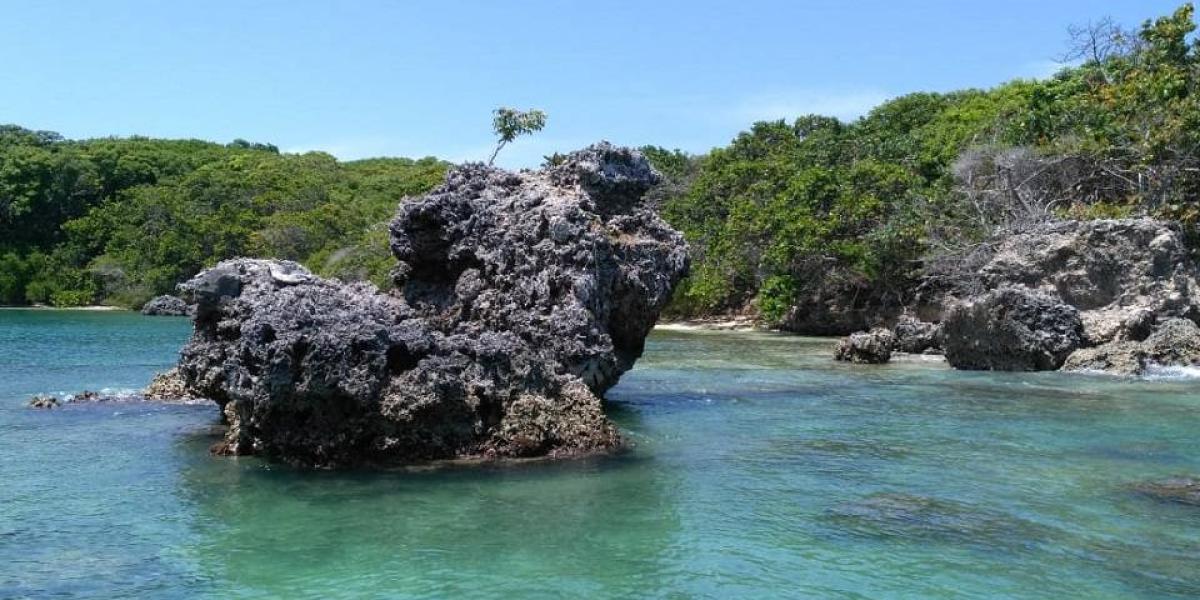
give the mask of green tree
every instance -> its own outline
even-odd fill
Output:
[[[495,110],[493,114],[493,130],[499,141],[488,162],[489,166],[493,163],[499,152],[508,144],[520,136],[534,133],[542,130],[546,124],[547,116],[543,111],[535,109],[525,111],[504,107]]]

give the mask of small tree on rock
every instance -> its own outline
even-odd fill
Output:
[[[546,123],[546,115],[543,111],[535,109],[525,111],[504,107],[494,110],[493,129],[498,138],[498,143],[487,164],[492,165],[501,149],[521,135],[531,134],[543,129]]]

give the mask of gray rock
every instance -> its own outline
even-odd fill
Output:
[[[556,167],[515,173],[471,163],[450,171],[444,184],[425,196],[402,203],[390,229],[397,290],[384,295],[368,284],[346,284],[320,279],[294,263],[241,259],[223,262],[180,286],[186,298],[197,305],[195,332],[182,353],[178,369],[188,393],[217,401],[230,428],[215,452],[260,455],[303,465],[330,466],[439,459],[576,455],[616,448],[621,440],[616,428],[602,413],[600,397],[641,354],[645,338],[688,266],[684,239],[644,205],[641,197],[658,178],[640,153],[602,143],[573,154]]]
[[[890,360],[895,342],[895,336],[891,331],[885,328],[876,328],[866,332],[856,332],[841,340],[835,349],[834,357],[836,360],[864,364],[881,364],[886,363]]]
[[[1129,376],[1142,375],[1152,366],[1192,366],[1200,364],[1200,328],[1191,320],[1177,318],[1164,321],[1145,341],[1114,341],[1096,347],[1082,349],[1072,353],[1063,366],[1063,370],[1078,371],[1104,371],[1112,374]]]
[[[943,325],[945,352],[948,363],[959,369],[1014,371],[1057,370],[1072,352],[1082,345],[1083,329],[1078,310],[1050,294],[1019,287],[1006,287],[989,293],[971,302],[958,305],[949,311]]]
[[[1116,340],[1144,339],[1154,321],[1174,317],[1197,318],[1200,314],[1200,299],[1197,295],[1197,268],[1188,251],[1181,231],[1176,224],[1146,218],[1136,219],[1053,222],[1029,231],[1006,236],[997,241],[979,269],[973,269],[970,287],[987,290],[1016,285],[1051,292],[1080,311],[1087,345],[1096,345]],[[969,299],[972,293],[959,290],[959,297]]]
[[[184,300],[176,296],[168,295],[162,295],[152,299],[142,306],[141,311],[142,315],[155,316],[186,316],[190,314],[190,308]]]
[[[901,315],[891,329],[895,336],[895,351],[916,354],[924,353],[928,351],[937,351],[941,349],[941,330],[938,324],[922,321],[910,315]]]
[[[34,395],[29,401],[27,405],[31,408],[38,409],[51,409],[55,408],[60,404],[57,398],[53,396],[44,394]]]

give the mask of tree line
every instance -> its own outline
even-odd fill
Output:
[[[685,234],[694,251],[693,272],[678,289],[670,310],[677,317],[751,310],[771,323],[785,323],[793,314],[833,303],[861,308],[904,306],[914,301],[922,281],[955,277],[963,256],[988,239],[1050,219],[1151,215],[1180,221],[1194,230],[1200,219],[1200,48],[1194,38],[1194,13],[1191,3],[1129,31],[1107,19],[1070,30],[1064,68],[1052,77],[947,93],[914,93],[891,100],[851,123],[820,115],[754,124],[728,145],[698,156],[653,146],[643,149],[666,180],[650,197],[666,219]],[[449,164],[435,159],[377,159],[341,162],[324,153],[286,154],[267,144],[124,138],[72,141],[52,133],[0,125],[0,303],[109,304],[135,306],[225,257],[248,255],[298,260],[322,275],[389,284],[386,222],[403,196],[420,194],[440,182]],[[493,116],[499,150],[518,136],[544,127],[544,112],[501,109]]]
[[[666,219],[686,234],[695,254],[693,273],[678,290],[671,309],[679,317],[752,310],[770,322],[786,324],[792,314],[832,304],[868,309],[912,304],[922,282],[961,275],[963,256],[981,242],[1058,217],[1089,218],[1148,215],[1177,220],[1193,229],[1200,220],[1200,47],[1194,39],[1193,7],[1189,2],[1171,14],[1126,31],[1108,19],[1071,29],[1065,67],[1052,77],[947,93],[914,93],[888,101],[852,123],[814,114],[791,121],[759,122],[728,145],[700,157],[653,147],[647,153],[670,180],[656,199]]]

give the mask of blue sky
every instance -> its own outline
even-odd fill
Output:
[[[1108,15],[1130,26],[1171,11],[1183,0],[1103,2],[1069,0],[949,1],[603,1],[237,1],[169,2],[4,0],[0,5],[0,120],[77,137],[138,134],[228,141],[238,138],[274,143],[286,151],[325,150],[341,158],[434,155],[456,161],[485,159],[491,146],[490,111],[500,105],[543,108],[550,116],[545,132],[507,148],[497,163],[514,167],[536,165],[544,154],[570,150],[600,139],[631,145],[652,143],[699,153],[725,143],[755,120],[818,112],[851,119],[883,100],[906,92],[988,86],[1013,78],[1046,76],[1064,47],[1068,25]]]

